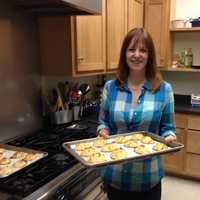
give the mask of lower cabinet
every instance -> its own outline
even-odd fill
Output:
[[[186,165],[185,170],[186,174],[195,178],[196,178],[200,179],[200,154],[187,153],[186,156]]]
[[[163,159],[165,171],[168,173],[172,173],[178,175],[189,177],[197,179],[200,179],[200,124],[200,116],[196,115],[193,115],[176,113],[176,126],[177,141],[181,143],[185,146],[181,151],[175,153],[163,155]]]
[[[187,135],[186,142],[187,140],[186,147],[186,165],[185,170],[188,175],[194,176],[198,178],[200,178],[200,131],[196,130],[188,130]],[[199,126],[199,122],[196,124],[195,122],[195,127],[198,126]],[[194,128],[193,126],[192,128]]]
[[[165,168],[168,172],[169,171],[176,173],[176,172],[180,173],[183,172],[184,168],[184,159],[185,149],[183,149],[177,152],[163,155],[163,159]],[[183,129],[178,128],[176,129],[177,141],[179,142],[183,144],[184,144],[185,130]]]

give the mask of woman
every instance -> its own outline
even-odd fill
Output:
[[[119,134],[135,131],[146,131],[165,137],[166,142],[168,143],[176,140],[175,131],[174,103],[173,92],[170,84],[162,80],[161,76],[158,71],[156,64],[155,48],[151,37],[148,32],[141,28],[136,28],[130,31],[129,31],[124,40],[122,45],[118,67],[118,71],[116,80],[111,80],[106,83],[104,87],[102,100],[100,109],[99,120],[100,124],[97,130],[99,135],[106,138],[110,135]],[[161,160],[158,155],[138,161],[131,161],[120,164],[110,165],[102,169],[102,175],[108,194],[109,199],[114,199],[151,200],[160,200],[161,196],[161,180],[164,174]]]

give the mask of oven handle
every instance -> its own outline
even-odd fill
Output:
[[[61,187],[61,188],[57,190],[57,194],[60,195],[58,194],[62,195],[63,194],[63,190],[67,189],[65,188],[71,188],[75,186],[73,185],[76,185],[80,180],[80,178],[88,174],[93,170],[91,169],[83,168],[81,169],[76,173],[70,177],[68,181],[62,186]],[[59,200],[63,200],[61,197]]]
[[[80,178],[88,174],[93,170],[91,169],[87,169],[85,168],[83,169],[75,174],[76,175],[72,176],[67,185],[70,185],[70,187],[75,185],[79,182]]]

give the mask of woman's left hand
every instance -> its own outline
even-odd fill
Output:
[[[165,142],[168,144],[174,141],[176,141],[176,139],[177,139],[175,135],[170,135],[166,137],[165,138]]]

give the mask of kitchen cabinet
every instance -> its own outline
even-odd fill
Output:
[[[135,27],[143,27],[144,25],[144,0],[129,0],[128,3],[128,30],[129,30]]]
[[[127,32],[131,29],[135,27],[143,27],[144,5],[144,0],[110,0],[108,1],[107,2],[107,66],[106,70],[107,72],[112,71],[117,69],[120,51],[123,40]]]
[[[127,24],[126,22],[127,18],[126,13],[127,15],[127,0],[107,0],[107,11],[106,9],[107,17],[107,66],[107,71],[114,70],[118,67],[117,66],[119,58],[120,50],[123,39],[127,31]]]
[[[118,63],[120,51],[123,40],[125,36],[128,31],[129,30],[135,27],[143,27],[144,0],[110,0],[108,1],[107,2],[107,28],[107,66],[106,71],[108,72],[114,70],[116,70]]]
[[[39,17],[38,21],[39,27],[40,44],[41,54],[41,60],[43,68],[43,74],[48,75],[69,75],[71,76],[93,74],[100,73],[104,73],[105,68],[106,64],[105,33],[105,1],[102,1],[102,15],[96,16],[79,16],[75,17],[63,16],[57,16]]]
[[[105,67],[106,63],[106,52],[105,25],[105,1],[102,1],[103,5],[103,9],[102,16],[77,16],[74,20],[75,29],[74,31],[75,41],[76,57],[75,56],[76,64],[74,70],[75,70],[74,74],[80,73],[85,72],[83,73],[92,72],[104,72]]]
[[[185,168],[186,172],[188,175],[200,178],[200,138],[200,118],[199,116],[189,115],[188,118],[188,129],[186,141],[186,166]]]
[[[178,152],[174,154],[170,155],[163,155],[164,167],[166,171],[166,172],[171,173],[178,175],[195,178],[196,179],[200,179],[200,167],[199,169],[200,163],[200,116],[196,115],[177,113],[176,114],[176,126],[177,140],[182,143],[184,144],[185,148]]]
[[[76,76],[107,73],[114,73],[117,67],[122,41],[128,29],[138,26],[143,26],[143,12],[144,0],[102,0],[102,15],[98,16],[81,16],[71,17],[67,16],[41,17],[38,18],[40,40],[41,58],[43,69],[43,74],[48,75],[69,75]]]
[[[185,150],[184,148],[179,151],[175,153],[171,154],[167,154],[163,156],[164,166],[166,171],[173,173],[182,173],[184,169],[184,160]],[[185,145],[186,130],[187,120],[186,116],[184,115],[176,114],[176,130],[177,142],[179,142]]]
[[[170,0],[146,0],[145,3],[145,27],[147,30],[151,35],[155,45],[156,54],[157,58],[157,65],[160,67],[166,67],[167,60],[166,59],[168,47],[169,39],[169,24],[170,18],[169,20],[170,8]]]

